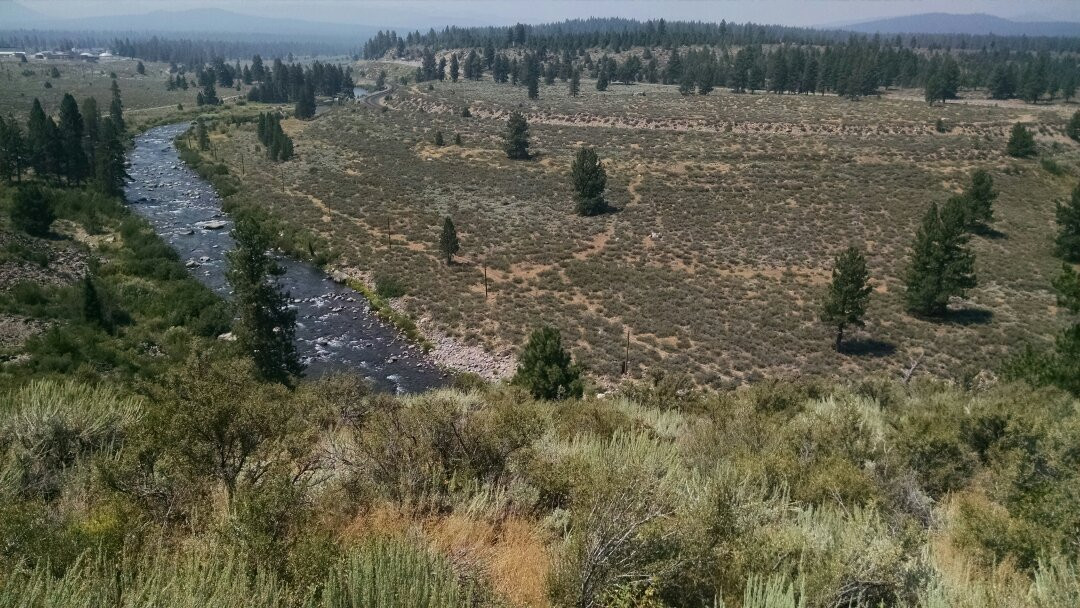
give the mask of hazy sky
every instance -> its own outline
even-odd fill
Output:
[[[646,18],[746,21],[795,25],[823,25],[926,12],[983,13],[1027,20],[1061,20],[1080,21],[1080,0],[473,0],[303,0],[19,0],[24,6],[54,17],[80,17],[208,7],[219,7],[239,12],[310,20],[424,27],[446,24],[508,24],[516,22],[545,22],[577,17],[602,16],[620,16]]]

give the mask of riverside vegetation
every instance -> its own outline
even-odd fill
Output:
[[[226,304],[188,275],[177,255],[115,197],[116,163],[88,173],[69,146],[30,146],[45,155],[27,173],[5,172],[0,190],[0,273],[0,289],[0,606],[565,607],[589,608],[1070,607],[1080,604],[1080,372],[1080,199],[1073,143],[1058,137],[1066,118],[1049,109],[1032,120],[1036,150],[1062,171],[1005,155],[1014,109],[927,106],[905,101],[717,94],[689,97],[663,85],[620,87],[517,107],[506,88],[473,81],[398,88],[384,110],[350,105],[302,122],[271,106],[213,107],[180,142],[183,158],[217,186],[237,221],[240,248],[230,258],[237,305]],[[450,388],[409,396],[380,395],[352,375],[301,378],[286,340],[292,320],[272,281],[271,244],[318,262],[357,264],[374,271],[376,291],[465,335],[476,324],[475,341],[521,345],[516,375],[506,384],[460,375]],[[634,330],[632,376],[615,385],[607,378],[628,324]],[[55,133],[73,141],[80,108],[61,102]],[[521,112],[528,136],[504,147],[510,106]],[[1000,372],[946,381],[948,367],[968,364]],[[898,354],[866,357],[870,340],[896,341]],[[435,132],[455,133],[455,145],[432,146]],[[804,136],[825,123],[836,131]],[[555,84],[536,87],[546,101]]]

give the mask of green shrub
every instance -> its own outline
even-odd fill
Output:
[[[383,298],[394,298],[402,296],[406,294],[407,290],[403,282],[395,276],[387,274],[376,274],[374,281],[376,294]]]

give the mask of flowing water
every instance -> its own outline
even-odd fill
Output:
[[[297,312],[297,348],[310,376],[333,371],[347,371],[367,376],[378,389],[397,392],[418,392],[444,384],[446,376],[420,349],[375,315],[363,296],[348,287],[335,283],[321,270],[309,264],[282,257],[280,263],[286,271],[280,280]],[[126,188],[126,199],[136,212],[148,220],[160,236],[176,250],[196,278],[222,296],[230,297],[230,290],[226,278],[226,253],[234,245],[229,233],[233,222],[221,211],[221,201],[213,188],[180,160],[173,140],[188,128],[189,124],[174,124],[151,129],[136,138],[134,148],[129,155],[131,181]]]

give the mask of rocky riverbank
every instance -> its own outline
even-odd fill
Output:
[[[510,378],[516,370],[516,357],[511,354],[497,354],[477,345],[468,345],[449,335],[437,327],[433,319],[426,317],[415,321],[420,334],[431,346],[428,355],[441,369],[457,373],[473,373],[487,380],[496,381]],[[374,283],[370,273],[355,267],[338,267],[327,270],[334,281],[345,284],[351,281],[358,281],[374,292]],[[390,307],[399,312],[403,311],[402,298],[393,298],[386,301]]]

